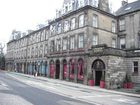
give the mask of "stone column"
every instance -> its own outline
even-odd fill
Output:
[[[53,78],[56,79],[56,63],[54,63],[54,73]]]
[[[47,66],[48,68],[47,73],[47,77],[50,78],[50,64],[49,62]]]
[[[60,62],[60,68],[59,79],[62,80],[63,78],[63,63]]]
[[[70,64],[68,62],[67,65],[67,73],[66,80],[69,81],[70,68]]]
[[[77,69],[78,64],[77,61],[74,65],[74,82],[78,83],[77,82],[77,81],[78,69],[77,71],[78,67]]]
[[[86,84],[84,85],[88,84],[87,73],[87,63],[84,63],[84,68],[83,66],[84,71],[83,69],[83,75],[84,79],[83,80],[83,84]]]

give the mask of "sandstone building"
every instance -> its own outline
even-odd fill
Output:
[[[130,74],[134,83],[140,83],[140,26],[140,0],[130,3],[123,1],[122,6],[115,14],[110,13],[109,4],[108,0],[64,0],[63,9],[56,12],[56,19],[49,22],[50,24],[38,30],[34,31],[23,37],[11,40],[7,44],[7,48],[6,65],[8,70],[15,70],[19,72],[29,74],[33,74],[35,68],[40,76],[45,76],[49,78],[59,79],[68,81],[81,83],[86,84],[88,83],[88,74],[92,73],[94,80],[95,85],[99,85],[102,76],[105,75],[105,82],[106,88],[116,88],[122,86],[126,74]]]

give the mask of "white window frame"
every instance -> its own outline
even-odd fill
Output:
[[[98,16],[94,14],[93,15],[93,27],[98,27]]]
[[[71,30],[75,29],[76,23],[76,18],[72,18],[71,21]]]
[[[116,48],[116,39],[113,38],[112,41],[112,47],[115,48]]]
[[[40,32],[41,40],[42,42],[44,39],[44,32],[42,31]]]
[[[51,35],[54,35],[56,30],[55,29],[56,26],[55,25],[51,25],[50,27]]]
[[[45,40],[49,39],[48,38],[48,30],[45,30]]]
[[[92,6],[97,7],[98,7],[98,0],[92,0]]]
[[[126,47],[126,39],[125,37],[120,37],[120,49],[121,49],[125,49]],[[123,48],[122,47],[123,44],[125,47]]]
[[[58,33],[59,35],[62,31],[62,24],[60,22],[58,25]]]
[[[74,49],[75,47],[75,36],[71,36],[70,39],[70,49]]]
[[[79,8],[84,6],[85,4],[84,0],[78,0],[78,6]]]
[[[66,4],[64,7],[65,13],[67,13],[69,9],[68,5]]]
[[[132,68],[133,66],[132,70],[134,71],[132,71],[135,75],[137,73],[138,75],[139,71],[139,62],[137,61],[133,61],[133,64]],[[134,62],[137,62],[138,64],[136,67],[134,64]],[[134,72],[136,71],[134,70],[137,66],[138,72]]]
[[[93,41],[92,45],[98,45],[98,35],[94,35],[93,33],[93,36],[92,43]]]
[[[69,9],[67,10],[72,11],[72,2],[70,2],[69,5]]]
[[[44,53],[47,54],[48,52],[48,44],[46,42],[44,49]]]
[[[79,39],[78,43],[79,41],[78,46],[80,48],[84,48],[84,34],[79,34]]]
[[[67,38],[63,38],[63,50],[67,50]]]
[[[40,45],[40,52],[39,56],[42,56],[43,54],[43,45]]]
[[[83,14],[79,16],[79,27],[83,27],[84,25],[84,15]]]
[[[61,40],[59,39],[57,39],[57,51],[60,51],[61,47]]]
[[[115,21],[112,21],[112,32],[116,33],[114,32],[116,32],[116,25]]]
[[[125,29],[125,19],[120,19],[119,22],[119,31],[124,31]]]
[[[51,40],[50,51],[53,52],[55,51],[55,40]]]
[[[65,32],[69,30],[69,22],[70,21],[66,20],[64,22],[64,32]]]

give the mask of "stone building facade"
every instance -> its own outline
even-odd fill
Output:
[[[116,88],[121,87],[124,80],[126,74],[131,75],[134,83],[140,83],[140,72],[139,68],[140,57],[139,59],[140,52],[139,48],[140,36],[140,8],[133,9],[140,1],[138,1],[131,3],[123,2],[123,6],[116,12],[116,15],[111,14],[109,11],[109,5],[108,0],[64,0],[63,9],[56,12],[56,19],[49,22],[49,25],[45,27],[30,33],[27,35],[21,38],[9,41],[7,44],[7,57],[6,64],[8,70],[12,70],[23,73],[29,74],[33,74],[36,69],[38,71],[38,75],[47,77],[51,78],[64,80],[86,84],[88,83],[88,74],[92,73],[94,80],[95,85],[99,86],[100,81],[102,76],[105,76],[105,82],[106,88]],[[129,11],[132,9],[133,11]]]

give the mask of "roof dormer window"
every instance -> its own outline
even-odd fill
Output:
[[[130,10],[131,8],[132,7],[129,7],[125,8],[125,10]]]

